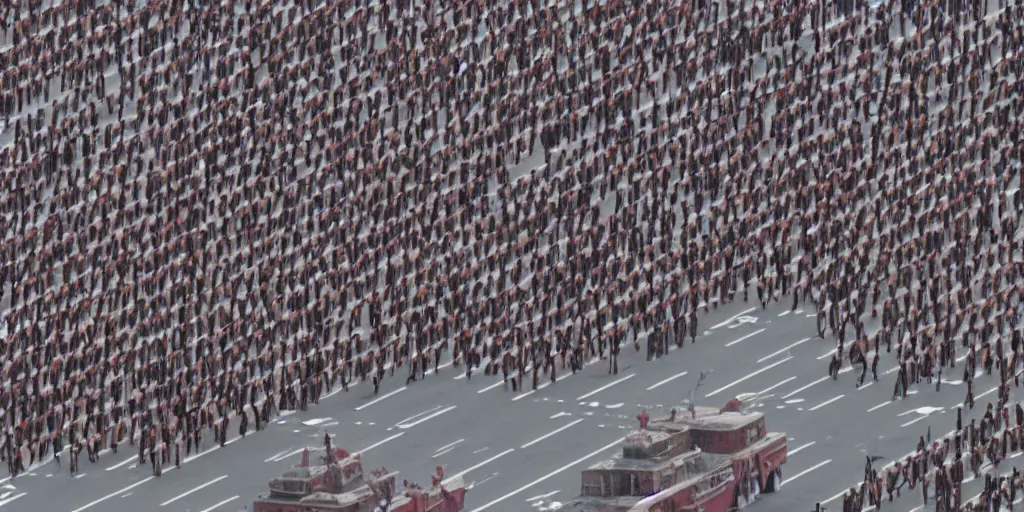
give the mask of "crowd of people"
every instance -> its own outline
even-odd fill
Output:
[[[150,458],[155,474],[174,454],[199,448],[204,428],[223,444],[233,417],[245,432],[251,414],[256,430],[282,410],[303,408],[336,386],[398,378],[421,380],[448,358],[462,371],[504,376],[517,391],[601,357],[615,374],[620,347],[646,348],[649,359],[698,336],[699,313],[736,301],[811,303],[818,313],[818,334],[837,337],[837,358],[877,366],[881,345],[899,361],[895,395],[970,351],[972,361],[1018,365],[1022,259],[1021,129],[1024,2],[1017,0],[838,1],[526,0],[522,1],[232,0],[32,0],[0,6],[0,309],[3,361],[0,412],[2,454],[13,474],[69,447],[73,468],[83,447],[91,459],[125,441]],[[871,317],[880,317],[881,329],[864,329]]]

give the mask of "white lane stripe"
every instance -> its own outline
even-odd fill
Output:
[[[763,390],[757,394],[758,396],[763,395],[789,382],[796,379],[796,377],[792,376],[770,387]]]
[[[217,482],[227,478],[226,474],[215,479],[190,490],[171,499],[160,504],[161,507],[163,507],[178,500],[194,493]]]
[[[355,453],[362,454],[372,449],[380,446],[388,442],[404,435],[404,433],[400,433],[395,435],[378,442],[363,449]]]
[[[552,383],[548,381],[543,384],[540,384],[536,390],[532,390],[527,392],[519,394],[511,400],[516,401],[531,395],[537,391],[543,390]],[[556,378],[556,382],[560,381],[573,375],[573,373],[564,373],[564,374]],[[588,366],[591,363],[587,363]],[[524,389],[521,386],[520,389]]]
[[[264,460],[265,464],[266,463],[273,461],[279,457],[280,456],[286,453],[286,450],[279,452]]]
[[[577,398],[577,402],[583,400],[598,393],[611,387],[627,380],[635,376],[637,374],[631,374],[627,376],[612,382],[595,390],[588,393]]]
[[[744,336],[734,341],[728,343],[724,346],[728,347],[732,346],[754,336],[763,332],[767,329],[763,328],[759,330]]]
[[[465,439],[460,439],[456,441],[447,445],[443,446],[438,449],[437,449],[435,453],[443,451],[453,447],[458,444],[465,441]]]
[[[464,475],[471,471],[475,470],[489,463],[514,451],[514,449],[509,449],[501,453],[484,461],[458,473],[444,480],[445,484],[449,483],[455,479]]]
[[[723,322],[711,327],[710,330],[713,330],[723,326],[727,325],[732,322],[736,319],[753,311],[757,308],[752,307],[731,317]]]
[[[425,415],[434,412],[444,407],[439,405],[433,408],[416,414],[400,421],[396,424],[403,424],[417,419]]]
[[[0,506],[3,506],[8,504],[28,494],[24,492],[9,498],[0,501]]]
[[[830,378],[829,376],[825,376],[802,387],[782,397],[783,400],[786,399],[803,391]]]
[[[846,395],[840,395],[836,397],[835,397],[824,402],[808,410],[813,411],[814,411],[819,409],[836,401],[843,398]]]
[[[119,495],[143,484],[155,478],[154,476],[149,476],[122,489],[98,499],[82,507],[74,510],[71,512],[80,512],[109,499]]]
[[[652,390],[658,387],[671,381],[681,377],[687,375],[688,372],[684,371],[680,373],[665,379],[651,386],[646,389],[648,391]]]
[[[209,512],[236,499],[240,496],[235,496],[231,497],[220,502],[200,512]]]
[[[835,351],[831,351],[821,356],[817,357],[817,360],[822,360],[833,356],[837,353]]]
[[[412,423],[395,425],[402,429],[407,429],[417,425],[457,408],[457,406],[453,405],[429,415],[416,421]]]
[[[792,355],[784,359],[762,368],[742,378],[712,392],[705,396],[708,398],[725,390],[730,388],[773,368],[792,359]]]
[[[358,411],[362,410],[379,402],[383,400],[401,392],[407,389],[406,387],[401,387],[360,406],[357,407],[353,410]]]
[[[137,461],[139,457],[131,457],[115,465],[105,469],[107,470],[105,471],[111,471],[119,468],[132,462],[133,461]]]
[[[798,478],[807,474],[831,462],[831,459],[828,459],[797,474],[784,481],[780,486],[781,487],[787,484],[792,482]]]
[[[901,425],[901,427],[907,427],[915,423],[925,419],[929,416],[923,415],[915,419]]]
[[[778,355],[791,349],[812,339],[813,338],[805,338],[775,352],[759,359],[757,362],[759,364]]]
[[[532,441],[521,446],[521,449],[524,449],[546,439],[563,431],[583,421],[583,419],[578,419],[551,432]]]
[[[608,450],[620,445],[624,438],[618,438],[613,442],[578,459],[514,491],[489,502],[474,510],[473,512],[480,512],[487,509],[545,481],[561,473],[566,471],[583,462]]]
[[[998,386],[997,386],[977,396],[977,398],[981,398],[997,391],[999,390]]]
[[[476,393],[481,394],[485,392],[495,388],[503,385],[507,383],[506,382],[502,380],[497,382],[478,391]]]
[[[872,412],[883,407],[892,403],[890,400],[889,402],[885,402],[868,409],[868,412]]]
[[[811,442],[803,445],[787,453],[787,456],[791,456],[807,448],[816,444],[816,442]]]
[[[287,458],[291,457],[302,452],[306,448],[301,448],[290,452],[289,452],[278,457],[272,459],[274,463],[282,461]]]

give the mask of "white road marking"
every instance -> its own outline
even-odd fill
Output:
[[[807,448],[816,444],[816,442],[811,442],[803,445],[787,453],[787,456],[791,456]]]
[[[868,409],[868,412],[872,412],[883,407],[892,403],[890,400],[889,402],[885,402]]]
[[[521,449],[524,449],[546,439],[579,423],[584,420],[581,418],[559,428],[532,441],[521,446]]]
[[[710,330],[713,330],[718,328],[729,324],[738,318],[746,314],[755,310],[756,308],[753,307],[737,314],[722,322],[711,327]]]
[[[478,391],[477,393],[480,394],[495,388],[506,384],[504,380],[497,382]]]
[[[224,475],[217,478],[190,490],[171,499],[160,504],[161,507],[163,507],[178,500],[194,493],[219,481],[227,478],[227,475]]]
[[[115,465],[105,469],[107,470],[105,471],[111,471],[117,469],[134,461],[138,461],[138,457],[131,457]]]
[[[355,408],[354,410],[358,411],[362,410],[383,400],[401,392],[407,389],[406,387],[402,387],[397,389],[375,399],[367,403]]]
[[[906,427],[925,419],[929,416],[927,415],[923,415],[915,419],[901,425],[901,427]]]
[[[738,380],[733,382],[706,395],[706,399],[723,391],[741,383],[757,375],[773,368],[792,359],[792,355],[786,358],[758,370]]]
[[[454,450],[454,447],[450,448],[448,448],[442,451],[435,453],[432,457],[432,458],[436,458],[447,454]]]
[[[74,476],[74,479],[78,479],[82,478],[88,474],[86,473],[82,473]]]
[[[782,317],[787,315],[791,313],[791,311],[784,311],[780,313],[779,312],[778,317]]]
[[[441,448],[437,449],[435,453],[440,452],[453,447],[458,444],[465,441],[465,439],[460,439],[456,441],[447,445],[441,447]]]
[[[404,435],[404,433],[400,433],[395,435],[378,442],[363,449],[355,453],[362,454],[372,449],[380,446],[388,442]]]
[[[433,418],[457,408],[457,406],[453,405],[429,415],[416,421],[412,423],[404,424],[397,424],[398,428],[403,429],[407,429],[429,420]]]
[[[549,381],[542,384],[540,384],[536,390],[532,390],[527,392],[518,394],[517,396],[512,399],[514,402],[531,395],[537,391],[543,390],[552,383]],[[556,378],[556,382],[564,379],[573,375],[573,373],[564,373],[563,375]]]
[[[272,459],[274,463],[275,462],[279,462],[284,460],[285,459],[300,453],[306,448],[304,447],[291,452],[289,452],[278,457]]]
[[[196,454],[190,457],[185,458],[182,462],[182,464],[186,464],[215,451],[221,448],[219,445],[216,445],[204,451]],[[175,469],[173,466],[165,470],[165,472]]]
[[[71,512],[80,512],[109,499],[141,485],[155,478],[154,476],[149,476],[122,489],[98,499],[82,507],[74,510]]]
[[[681,377],[687,375],[688,372],[684,371],[680,373],[665,379],[651,386],[646,389],[648,391],[652,390],[658,387],[671,381]]]
[[[858,390],[856,391],[860,391],[865,389],[873,385],[874,383],[874,381],[870,381],[856,389]]]
[[[812,339],[813,338],[805,338],[775,352],[759,359],[757,362],[759,364],[763,362],[787,351],[791,349]]]
[[[754,336],[763,332],[767,329],[764,328],[757,331],[753,332],[738,339],[734,341],[728,343],[724,346],[728,347],[732,346]]]
[[[240,497],[236,495],[236,496],[231,497],[220,502],[208,508],[201,511],[202,512],[209,512]]]
[[[286,453],[286,449],[285,451],[278,452],[278,453],[264,460],[265,464],[266,463],[273,461],[279,457],[280,456]]]
[[[796,379],[796,377],[792,376],[776,384],[757,393],[758,396],[763,395],[791,381]]]
[[[439,405],[433,408],[417,414],[409,417],[397,423],[398,424],[403,424],[416,419],[424,415],[431,413],[440,409],[444,406]]]
[[[0,501],[0,506],[3,506],[8,504],[28,494],[24,492],[9,498]]]
[[[977,396],[977,398],[981,398],[997,391],[999,390],[998,386],[997,386]]]
[[[835,355],[835,351],[833,350],[821,356],[817,357],[817,360],[822,360],[831,357]]]
[[[532,502],[545,499],[554,495],[561,491],[560,490],[556,490],[542,495],[540,495],[533,497],[527,499],[526,502]]]
[[[464,475],[471,471],[475,470],[489,463],[514,451],[514,449],[509,449],[501,453],[467,469],[453,475],[443,482],[448,483],[455,479]]]
[[[795,395],[805,390],[830,378],[829,376],[825,376],[806,385],[782,397],[783,400]]]
[[[612,382],[595,390],[588,393],[577,398],[577,402],[583,400],[598,393],[611,387],[627,380],[635,376],[637,374],[631,374],[627,376]]]
[[[487,509],[545,481],[571,468],[620,444],[624,438],[618,438],[613,442],[570,463],[514,491],[489,502],[474,510],[473,512],[480,512]]]
[[[798,478],[815,470],[831,462],[831,459],[828,459],[797,474],[784,481],[780,485],[780,487],[792,482]]]
[[[846,395],[840,395],[836,397],[835,397],[824,402],[816,406],[808,410],[810,411],[814,411],[819,409],[844,397]]]

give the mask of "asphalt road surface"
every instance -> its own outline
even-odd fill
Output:
[[[334,436],[336,445],[361,453],[366,469],[382,466],[401,472],[400,478],[427,483],[435,465],[446,465],[448,476],[461,474],[472,487],[467,496],[466,511],[515,512],[553,510],[579,493],[579,472],[589,464],[617,455],[618,441],[638,424],[633,416],[645,405],[658,417],[687,398],[702,370],[711,372],[696,394],[699,405],[720,405],[739,393],[762,393],[753,409],[766,413],[769,430],[788,434],[790,459],[783,469],[784,483],[779,493],[764,495],[750,510],[769,512],[803,512],[820,500],[832,510],[841,510],[838,495],[861,479],[866,455],[879,455],[887,462],[910,452],[929,428],[936,439],[954,429],[956,409],[967,389],[959,380],[963,370],[948,373],[940,391],[927,384],[916,385],[905,400],[891,401],[895,376],[893,355],[884,353],[879,366],[881,381],[856,388],[859,371],[846,366],[837,382],[826,377],[835,340],[815,338],[815,319],[810,308],[790,312],[788,307],[740,302],[702,316],[698,341],[651,363],[645,360],[646,351],[623,350],[619,375],[608,375],[606,361],[595,361],[577,375],[561,371],[557,382],[535,392],[514,394],[497,379],[476,372],[469,382],[450,366],[406,388],[397,386],[404,379],[390,378],[377,397],[366,383],[323,399],[308,411],[284,415],[266,429],[217,449],[210,443],[200,455],[187,459],[179,471],[168,467],[160,478],[153,477],[149,465],[136,465],[137,454],[127,445],[116,455],[106,451],[95,465],[82,456],[79,476],[68,474],[66,454],[61,468],[52,461],[17,478],[0,481],[0,509],[81,512],[178,511],[201,512],[242,510],[267,489],[267,481],[295,464],[304,445],[320,445],[325,431]],[[982,376],[976,379],[977,406],[972,417],[980,416],[987,402],[996,398],[996,377]],[[907,512],[922,505],[919,487],[882,508]],[[979,481],[964,485],[966,499],[980,492]]]

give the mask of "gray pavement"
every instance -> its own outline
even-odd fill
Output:
[[[331,433],[340,447],[361,452],[366,468],[384,466],[413,481],[426,481],[437,464],[447,465],[448,475],[462,474],[471,487],[465,510],[505,512],[554,509],[579,493],[579,471],[591,463],[616,455],[617,441],[637,425],[634,417],[641,405],[663,413],[687,397],[702,370],[712,370],[697,395],[699,404],[717,405],[740,393],[763,393],[753,409],[766,412],[769,429],[787,433],[791,455],[783,470],[785,481],[780,492],[762,497],[753,510],[769,512],[793,512],[813,509],[815,501],[826,501],[860,481],[865,455],[880,455],[887,461],[907,454],[930,426],[934,438],[954,428],[956,405],[963,400],[965,386],[952,379],[939,392],[926,384],[914,386],[906,400],[891,401],[895,372],[881,376],[881,381],[856,389],[857,372],[847,366],[837,382],[824,377],[835,340],[811,338],[815,331],[810,309],[790,312],[779,303],[764,309],[740,302],[702,317],[698,341],[651,363],[629,346],[621,360],[619,375],[608,375],[605,361],[594,362],[579,374],[562,373],[558,382],[528,394],[514,394],[495,379],[476,373],[468,383],[450,366],[407,388],[394,388],[395,378],[376,398],[366,383],[330,396],[305,412],[284,415],[263,431],[189,457],[179,470],[169,469],[154,479],[148,466],[138,466],[128,445],[116,455],[106,452],[96,465],[83,460],[78,478],[51,462],[13,480],[3,480],[3,510],[136,511],[144,510],[179,511],[241,510],[267,490],[266,483],[296,462],[302,446],[320,444],[324,431]],[[977,379],[978,413],[994,395],[995,378],[982,375]],[[920,490],[906,493],[889,508],[908,512],[921,505]],[[879,374],[895,365],[884,353]],[[973,481],[965,487],[965,498],[978,492]]]

